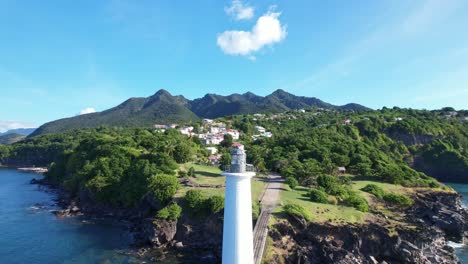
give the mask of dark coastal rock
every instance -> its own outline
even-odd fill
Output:
[[[169,242],[173,241],[177,231],[177,221],[171,220],[165,220],[145,219],[142,224],[141,229],[141,242],[145,242],[153,246],[158,247],[164,246],[169,244]]]
[[[431,192],[423,193],[419,192],[414,206],[406,211],[406,225],[394,226],[392,231],[380,222],[369,222],[365,224],[350,224],[338,226],[337,225],[312,223],[306,226],[293,219],[280,221],[270,229],[269,234],[273,241],[274,252],[282,252],[269,257],[268,263],[357,263],[386,263],[390,264],[397,263],[459,263],[452,248],[446,245],[448,240],[463,239],[465,231],[465,224],[468,218],[465,210],[460,207],[460,197],[454,193],[437,193]],[[387,221],[382,218],[382,222]]]

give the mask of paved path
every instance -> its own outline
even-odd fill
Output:
[[[254,264],[260,264],[263,256],[268,235],[268,225],[271,213],[277,204],[281,187],[282,187],[283,181],[280,176],[276,175],[268,175],[268,184],[261,200],[261,212],[258,219],[254,229]]]

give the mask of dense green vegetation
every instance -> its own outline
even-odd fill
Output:
[[[35,158],[42,166],[43,163],[50,164],[50,169],[46,176],[48,180],[61,184],[74,196],[84,191],[101,202],[124,207],[135,207],[145,195],[150,195],[162,205],[167,204],[177,191],[179,183],[175,175],[180,163],[186,162],[207,155],[202,147],[192,142],[175,130],[169,130],[164,133],[156,133],[143,129],[133,129],[103,128],[80,130],[71,132],[47,135],[32,138],[0,150],[1,156],[6,160]]]
[[[351,221],[358,221],[369,208],[366,191],[389,205],[410,206],[413,201],[407,196],[381,189],[377,186],[366,186],[361,191],[353,186],[358,181],[367,180],[387,186],[394,186],[438,188],[441,184],[427,175],[438,176],[440,171],[456,180],[467,181],[468,169],[468,123],[453,117],[446,117],[447,110],[431,111],[400,109],[385,109],[377,111],[340,111],[312,108],[307,108],[305,112],[293,111],[277,114],[233,116],[221,119],[229,126],[242,130],[241,140],[246,146],[249,161],[261,171],[275,170],[285,177],[290,190],[286,192],[286,201],[297,203],[308,210],[317,204],[333,212],[346,209]],[[208,154],[197,137],[186,137],[171,129],[163,133],[157,133],[149,129],[99,127],[33,137],[8,146],[0,146],[0,162],[11,165],[33,165],[50,167],[47,179],[63,185],[74,196],[85,194],[103,203],[121,207],[135,207],[147,198],[160,204],[157,217],[165,219],[180,217],[176,206],[172,202],[176,199],[188,214],[204,216],[219,213],[223,207],[223,199],[219,194],[222,189],[179,190],[179,176],[198,184],[223,184],[223,179],[213,176],[219,174],[219,169],[211,166],[209,171],[200,165],[206,162]],[[230,163],[229,149],[233,138],[226,135],[226,141],[217,148],[222,155],[221,165]],[[255,125],[261,125],[273,133],[273,137],[253,140],[251,136],[256,134]],[[340,173],[337,167],[346,167],[346,174]],[[198,130],[201,124],[191,122]],[[466,112],[459,111],[458,115],[466,115]]]
[[[337,167],[346,167],[347,172],[364,177],[370,177],[386,182],[408,186],[425,186],[438,187],[437,183],[431,178],[427,174],[446,180],[463,180],[463,176],[468,175],[468,122],[453,117],[447,119],[445,111],[431,111],[404,109],[385,109],[377,111],[346,112],[311,109],[304,113],[294,111],[279,115],[267,115],[261,119],[250,116],[238,116],[233,118],[234,125],[249,135],[255,134],[255,125],[261,125],[274,134],[273,138],[261,138],[255,141],[245,135],[250,161],[261,170],[272,170],[280,172],[283,176],[296,178],[301,185],[314,184],[318,176],[325,174],[338,175]],[[460,111],[457,115],[464,116],[466,112]]]

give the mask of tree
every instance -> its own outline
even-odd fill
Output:
[[[221,157],[220,164],[222,166],[230,165],[231,163],[231,155],[228,153],[223,153]]]
[[[224,197],[215,195],[216,196],[212,196],[207,199],[207,206],[209,209],[211,214],[216,214],[220,212],[224,207]]]
[[[233,143],[233,139],[232,135],[228,134],[225,134],[223,140],[220,144],[221,146],[225,148],[229,148],[231,147]]]
[[[195,177],[195,171],[194,167],[190,167],[188,171],[187,175],[191,177]]]
[[[175,176],[163,174],[159,174],[157,175],[152,177],[151,180],[150,184],[150,188],[154,195],[157,200],[162,203],[165,204],[170,201],[170,200],[177,191],[179,187],[179,183],[177,178]]]
[[[185,199],[184,197],[185,202],[189,208],[195,211],[198,210],[202,210],[204,199],[205,201],[205,198],[203,194],[200,190],[192,189],[190,191],[189,189],[185,195]]]

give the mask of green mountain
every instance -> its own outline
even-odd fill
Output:
[[[21,135],[16,133],[8,133],[10,134],[1,135],[0,138],[0,144],[5,145],[12,144],[20,141],[26,138],[26,136],[25,135]]]
[[[92,127],[96,127],[102,125],[124,127],[149,127],[156,123],[171,123],[186,122],[196,120],[203,118],[214,118],[238,114],[249,114],[261,112],[280,112],[295,109],[314,107],[329,109],[354,110],[369,110],[369,108],[356,104],[349,104],[342,106],[336,106],[322,101],[316,98],[312,98],[293,95],[282,90],[278,90],[269,95],[264,97],[256,95],[250,92],[242,94],[233,94],[228,96],[224,96],[213,94],[208,94],[201,98],[192,100],[188,100],[182,96],[174,96],[164,90],[159,90],[155,95],[145,98],[131,98],[119,105],[115,107],[102,112],[87,114],[58,120],[47,123],[38,128],[31,136],[50,133],[60,132],[72,129]]]

